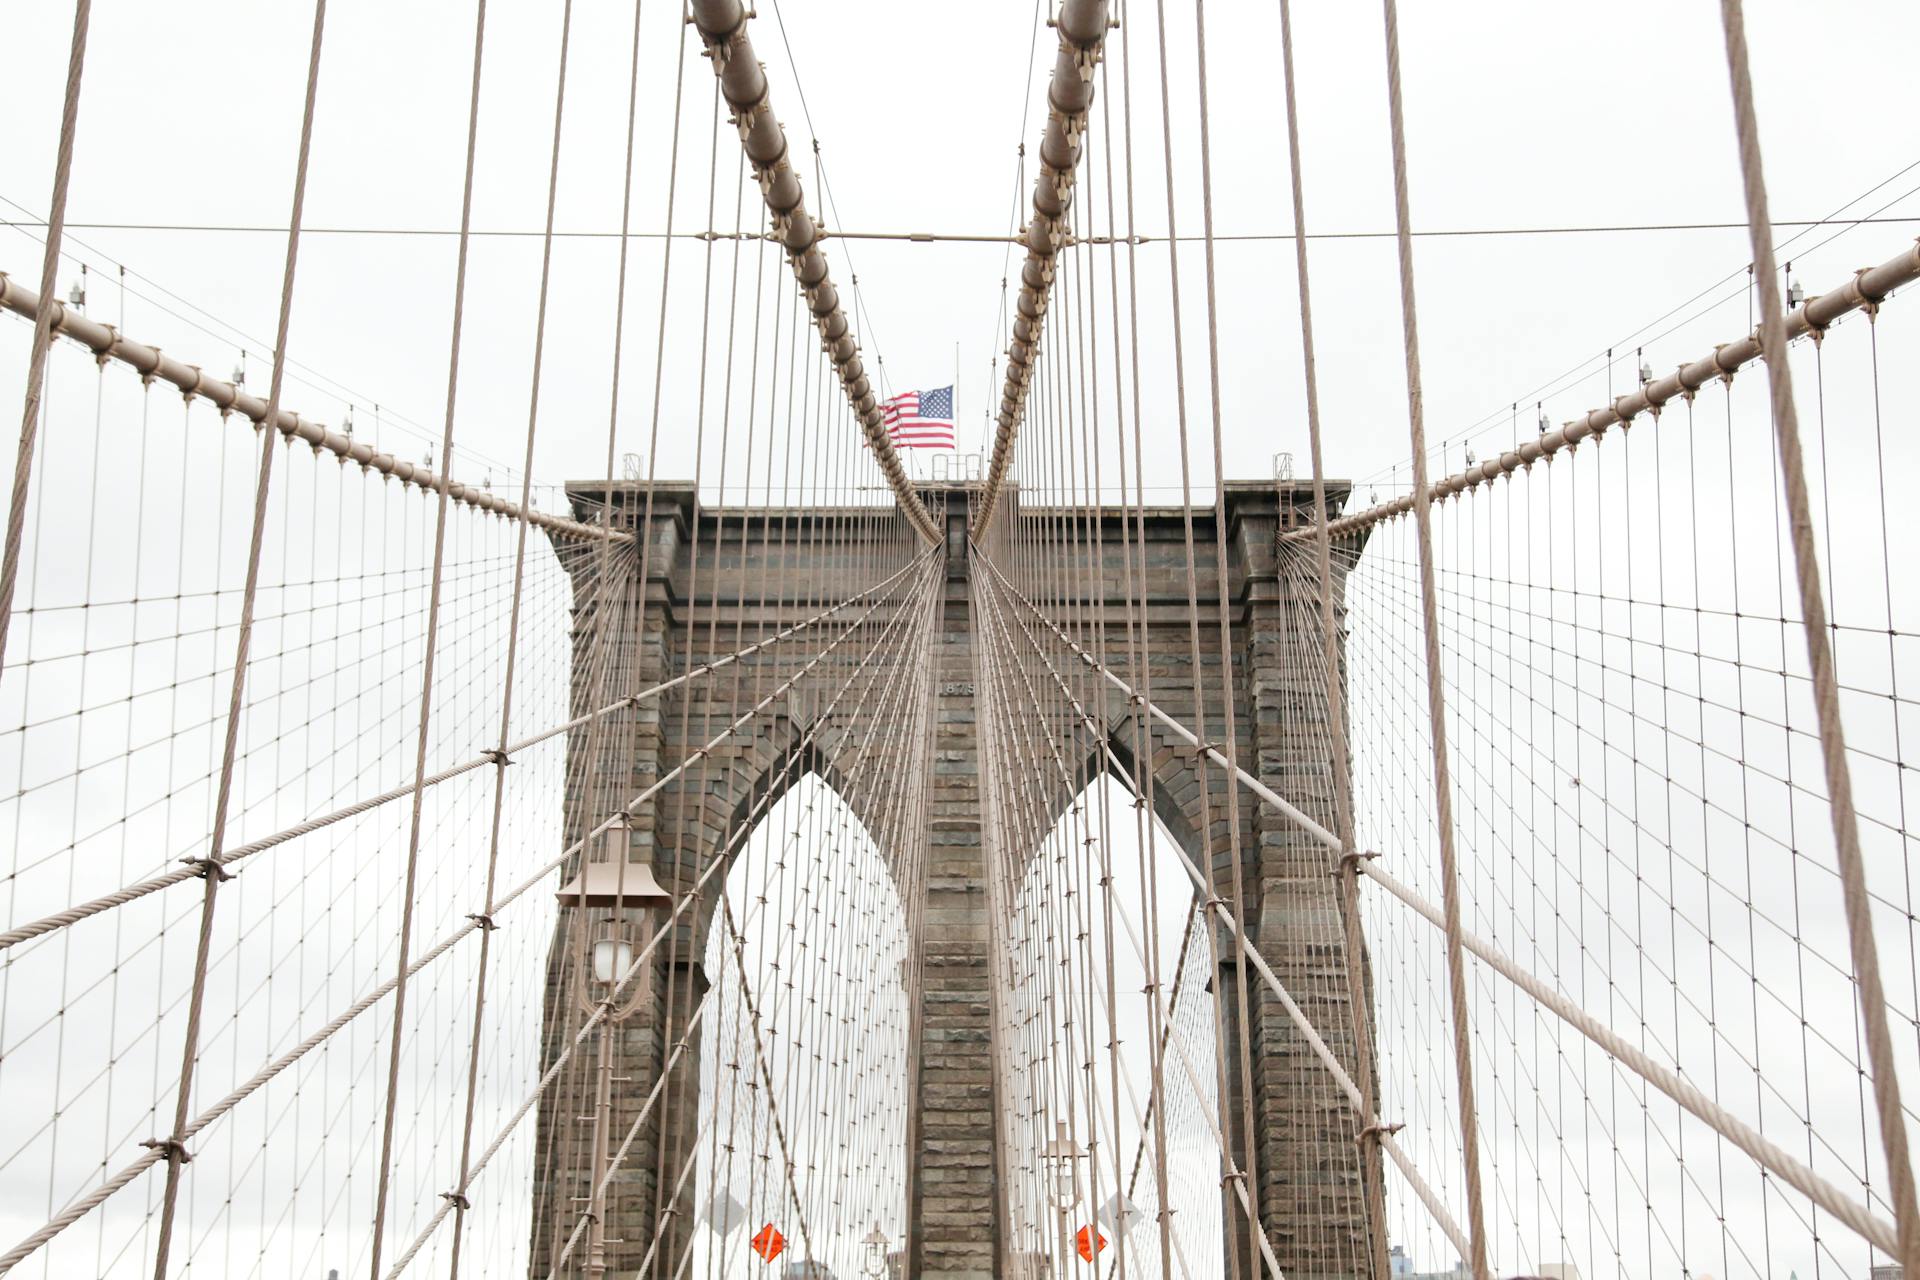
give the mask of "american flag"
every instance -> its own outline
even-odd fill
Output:
[[[889,440],[897,448],[956,449],[953,403],[954,387],[948,386],[929,390],[904,392],[882,403]]]

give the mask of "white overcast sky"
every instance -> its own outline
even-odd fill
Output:
[[[1405,4],[1403,8],[1414,222],[1422,230],[1735,221],[1743,218],[1717,4]],[[1043,39],[1029,79],[1037,6],[1025,0],[936,7],[862,0],[768,0],[754,29],[815,210],[823,207],[805,153],[817,130],[833,199],[825,221],[844,230],[1006,233],[1018,144],[1036,145],[1049,52]],[[108,0],[96,6],[70,208],[72,221],[285,225],[311,9],[230,1],[151,6]],[[1615,378],[1628,379],[1634,331],[1746,264],[1744,230],[1696,230],[1533,237],[1423,238],[1417,251],[1431,435],[1444,439],[1493,414],[1625,338]],[[472,17],[464,5],[331,5],[307,223],[313,227],[456,227]],[[1894,0],[1749,5],[1766,163],[1777,218],[1821,218],[1920,157],[1920,128],[1905,75],[1875,68],[1876,51],[1915,47],[1920,7]],[[304,244],[291,354],[384,413],[389,448],[423,449],[390,425],[396,412],[437,436],[443,410],[454,240],[312,235]],[[841,242],[829,246],[842,291],[858,271],[868,345],[897,389],[950,382],[959,343],[962,441],[980,438],[1006,253],[999,245]],[[1296,17],[1310,226],[1323,233],[1391,229],[1382,28],[1376,5],[1302,4]],[[1407,456],[1391,240],[1320,240],[1313,249],[1331,472],[1365,478]],[[1220,247],[1228,473],[1265,476],[1275,449],[1304,449],[1290,244]],[[1209,10],[1217,228],[1223,235],[1289,229],[1274,3],[1244,3]],[[498,0],[491,7],[475,226],[537,231],[543,214],[560,7]],[[557,247],[547,383],[534,473],[546,483],[602,471],[616,244],[601,238]],[[539,243],[487,240],[475,247],[459,433],[464,453],[518,461],[523,437]],[[557,222],[565,230],[618,227],[630,6],[577,3]],[[262,343],[271,336],[283,242],[275,235],[76,229],[98,272],[118,261]],[[41,216],[49,188],[71,6],[14,4],[0,18],[9,82],[0,149],[0,195]],[[635,229],[663,227],[676,14],[646,3]],[[655,243],[634,252],[621,451],[644,452],[659,270]],[[1172,7],[1181,231],[1198,231],[1190,11]],[[689,59],[678,226],[703,227],[711,75]],[[1918,223],[1863,227],[1797,260],[1815,290],[1907,244]],[[133,297],[127,331],[224,372],[234,349]],[[1739,298],[1648,349],[1663,370],[1745,330]],[[1134,121],[1143,154],[1159,125],[1143,5]],[[1557,421],[1606,399],[1603,361],[1547,406]],[[673,364],[696,358],[690,321],[671,333],[666,419],[685,418]],[[15,230],[0,239],[0,270],[36,279],[38,246]],[[1158,171],[1142,156],[1140,231],[1164,229]],[[346,395],[296,383],[288,402],[337,423]],[[1851,210],[1866,213],[1920,185],[1916,170]],[[701,245],[682,241],[675,278],[694,288]],[[688,474],[690,448],[662,445],[659,475]],[[1150,298],[1142,333],[1150,353],[1168,334]],[[1142,278],[1164,281],[1164,246],[1141,250]],[[94,312],[113,320],[118,297],[95,285]],[[1189,363],[1203,373],[1197,329],[1189,328]],[[1198,249],[1182,264],[1197,289]],[[1920,214],[1911,198],[1882,215]]]
[[[1710,0],[1572,5],[1408,2],[1402,8],[1414,223],[1421,232],[1744,222],[1717,5]],[[115,267],[130,270],[125,332],[223,375],[244,346],[261,387],[285,241],[274,233],[83,226],[132,223],[272,228],[285,225],[311,16],[309,4],[98,2],[89,54],[60,289],[88,262],[96,318],[122,320]],[[305,415],[337,424],[346,408],[388,448],[418,458],[444,414],[454,238],[324,232],[326,228],[453,230],[458,219],[473,15],[467,5],[332,0],[290,354],[301,366],[284,399]],[[1004,235],[1028,198],[1014,188],[1017,148],[1036,146],[1051,50],[1034,0],[932,6],[860,0],[764,0],[753,29],[813,207],[833,230]],[[1430,437],[1457,442],[1475,427],[1504,442],[1512,403],[1525,427],[1539,398],[1555,422],[1606,401],[1609,387],[1631,383],[1635,347],[1660,371],[1746,331],[1746,231],[1733,229],[1423,237],[1416,248]],[[1910,217],[1846,231],[1781,228],[1782,254],[1815,291],[1909,246],[1920,227],[1920,126],[1905,58],[1920,42],[1920,6],[1905,0],[1752,1],[1749,14],[1769,186],[1777,218]],[[863,338],[896,390],[950,382],[958,343],[961,441],[978,448],[1000,330],[1004,245],[829,241],[843,297],[858,273]],[[1296,15],[1309,222],[1318,233],[1385,233],[1393,227],[1381,28],[1377,5],[1299,2]],[[1392,239],[1317,240],[1312,249],[1330,472],[1387,484],[1408,450]],[[1291,244],[1274,241],[1219,246],[1226,474],[1265,477],[1275,450],[1305,451]],[[1215,211],[1222,236],[1290,231],[1273,0],[1208,7]],[[475,227],[537,233],[544,215],[560,5],[491,0]],[[455,473],[470,481],[521,457],[541,244],[525,236],[476,240],[469,289]],[[558,242],[534,473],[545,484],[602,473],[617,242],[606,237]],[[564,231],[610,232],[619,226],[631,5],[576,0],[557,220]],[[0,222],[45,216],[72,5],[0,5],[0,61],[7,75],[0,156]],[[679,8],[645,0],[634,229],[664,228]],[[703,244],[681,240],[675,250],[659,476],[689,476]],[[633,248],[618,451],[647,451],[661,252],[655,239]],[[1139,251],[1152,482],[1174,479],[1165,245]],[[1164,234],[1151,9],[1134,0],[1139,232]],[[1169,4],[1179,230],[1200,230],[1190,4]],[[675,227],[704,229],[712,78],[689,33]],[[1204,439],[1206,392],[1199,248],[1181,256],[1195,458]],[[0,227],[0,271],[37,281],[38,229]],[[822,200],[808,148],[817,134],[832,197]],[[721,134],[722,179],[734,174],[736,144]],[[18,395],[19,361],[0,371],[0,391]],[[1093,147],[1104,149],[1105,104],[1095,105]],[[714,226],[732,229],[725,188]],[[1887,401],[1911,422],[1911,393]],[[1836,391],[1858,405],[1865,382]]]

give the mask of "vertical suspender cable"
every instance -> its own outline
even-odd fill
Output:
[[[794,275],[805,291],[814,321],[863,433],[900,504],[921,536],[930,543],[941,542],[941,535],[905,472],[884,426],[884,412],[880,409],[819,244],[819,227],[806,209],[800,182],[790,162],[784,132],[771,106],[767,79],[746,29],[750,14],[740,0],[693,0],[690,7],[693,22],[707,48],[722,94],[733,113],[744,150],[753,167],[777,237],[787,253]]]
[[[1238,741],[1227,550],[1228,533],[1222,433],[1221,383],[1212,189],[1204,3],[1195,6],[1204,257],[1214,489],[1216,599],[1223,719],[1223,748],[1229,762],[1224,774],[1233,900],[1231,906],[1237,931],[1246,936],[1246,892],[1241,830],[1240,790],[1232,776],[1237,765]],[[1254,1031],[1246,969],[1236,962],[1235,999],[1240,1028],[1240,1059],[1247,1195],[1258,1205],[1261,1191],[1256,1157],[1255,1086],[1251,1061],[1251,1042]],[[1195,661],[1196,720],[1204,717],[1205,695],[1201,667]],[[1249,1265],[1261,1245],[1257,1216],[1249,1212]],[[1196,755],[1196,769],[1204,775],[1204,762]]]
[[[455,1218],[450,1249],[449,1280],[458,1280],[468,1200],[481,1039],[484,1020],[495,892],[514,688],[517,665],[528,527],[523,520],[517,528],[513,584],[509,613],[507,650],[503,674],[500,732],[494,756],[494,795],[482,905],[479,918],[482,923],[476,962],[474,1000],[458,1179],[449,1197]],[[468,132],[468,161],[463,198],[463,234],[460,247],[463,263],[466,246],[465,209],[470,202],[471,178],[477,135],[477,114],[483,57],[486,0],[477,0]],[[531,504],[533,420],[530,414],[522,476],[522,508]]]
[[[449,506],[448,485],[454,462],[454,429],[470,236],[485,0],[481,2],[476,23],[476,46],[471,88],[462,209],[454,293],[434,545],[424,645],[416,747],[416,766],[404,884],[391,1035],[369,1268],[371,1280],[379,1280],[392,1167],[392,1153],[417,876],[444,561],[444,547]],[[558,95],[563,102],[572,0],[567,0],[562,16]],[[541,317],[544,321],[546,266],[543,258]],[[538,347],[533,381],[538,398]],[[556,157],[560,105],[556,103]]]
[[[38,303],[36,308],[20,434],[4,546],[0,553],[0,671],[4,671],[6,644],[16,587],[33,457],[36,445],[42,388],[56,311],[55,284],[63,236],[79,98],[91,12],[91,0],[77,1],[49,212]]]
[[[1065,0],[1055,23],[1060,33],[1059,49],[1048,92],[1049,116],[1040,147],[1040,171],[1033,190],[1033,216],[1020,237],[1028,252],[1023,264],[994,448],[985,485],[973,521],[976,538],[983,537],[997,513],[1001,491],[1025,409],[1056,269],[1055,256],[1071,236],[1067,220],[1093,92],[1093,72],[1101,57],[1108,24],[1108,0]]]
[[[1791,377],[1787,328],[1781,302],[1744,27],[1743,0],[1722,0],[1721,7],[1756,278],[1761,300],[1761,345],[1768,375],[1774,433],[1781,463],[1816,711],[1853,962],[1903,1267],[1911,1274],[1920,1271],[1920,1224],[1905,1120],[1872,920],[1823,588]]]
[[[1116,381],[1122,361],[1130,371],[1134,473],[1133,505],[1129,512],[1125,490],[1126,437],[1123,410],[1116,415],[1116,448],[1122,467],[1121,530],[1124,587],[1127,611],[1127,660],[1146,697],[1151,694],[1151,640],[1148,632],[1147,580],[1139,336],[1131,101],[1131,29],[1122,18],[1121,51],[1123,162],[1126,174],[1128,350],[1122,357],[1117,266],[1111,272]],[[1149,941],[1145,963],[1149,1036],[1163,1045],[1172,1028],[1162,1026],[1158,921],[1159,903],[1155,824],[1151,818],[1156,782],[1152,767],[1150,722],[1138,707],[1130,707],[1134,730],[1132,787],[1135,795],[1137,856],[1141,859],[1141,910]],[[1169,1200],[1165,1082],[1161,1052],[1151,1058],[1150,1087],[1160,1103],[1153,1111],[1154,1172],[1161,1276],[1172,1274],[1174,1245]],[[1110,230],[1113,219],[1111,162],[1107,167]],[[1135,554],[1138,558],[1139,610],[1135,616]],[[1110,122],[1110,99],[1102,117]],[[1117,384],[1116,404],[1125,405]]]
[[[1414,280],[1396,0],[1383,0],[1398,253],[1416,521],[1435,791],[1435,812],[1440,852],[1447,957],[1471,1257],[1467,1259],[1475,1280],[1488,1280],[1478,1131],[1472,1068],[1460,902],[1445,719],[1445,696],[1432,539],[1431,500],[1428,482]]]
[[[268,406],[260,431],[261,449],[246,577],[239,620],[222,759],[207,855],[199,864],[204,891],[172,1131],[167,1139],[152,1142],[164,1151],[167,1167],[154,1267],[155,1280],[165,1280],[172,1233],[177,1210],[181,1168],[186,1159],[185,1142],[196,1065],[218,887],[226,875],[221,866],[242,711],[275,446],[282,438],[273,424],[277,423],[282,389],[324,31],[326,0],[316,0]]]
[[[1346,854],[1356,850],[1345,706],[1338,644],[1314,340],[1290,0],[1279,0],[1283,89],[1286,108],[1297,285],[1300,311],[1305,403],[1308,423],[1315,511],[1315,552],[1319,583],[1320,636],[1326,680],[1326,734],[1334,787],[1335,831]],[[1361,965],[1364,945],[1359,918],[1357,862],[1349,861],[1337,871],[1346,953],[1345,978],[1355,1041],[1355,1077],[1362,1096],[1361,1110],[1367,1118],[1377,1114],[1369,1006]],[[1366,1142],[1362,1153],[1368,1254],[1377,1277],[1389,1274],[1382,1163],[1377,1142]]]

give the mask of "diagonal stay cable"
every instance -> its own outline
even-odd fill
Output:
[[[25,517],[41,410],[41,393],[58,304],[53,295],[63,235],[80,93],[91,14],[91,0],[77,0],[58,140],[39,295],[31,312],[34,324],[18,445],[3,549],[0,553],[0,671],[3,668],[25,526]]]
[[[663,941],[668,939],[681,915],[698,900],[706,885],[720,869],[728,866],[727,857],[714,857],[651,938],[637,951],[632,961],[613,986],[611,994],[583,1024],[485,1150],[472,1163],[461,1185],[449,1195],[388,1274],[389,1279],[398,1275],[470,1189],[475,1180],[567,1062],[618,999],[626,984],[646,965]],[[861,663],[842,684],[792,752],[795,759],[801,758],[811,747],[822,725],[827,723],[842,697],[863,676],[866,664],[881,649],[901,619],[910,616],[913,605],[909,604],[868,650]],[[702,749],[621,809],[623,813],[645,802],[707,750],[728,738],[738,726],[738,722]],[[505,905],[612,824],[612,816],[574,846],[500,900]],[[771,804],[778,792],[770,786],[761,794],[753,812]],[[732,841],[736,844],[752,832],[751,822],[741,824]],[[925,595],[933,594],[927,588],[934,579],[932,574],[918,589]],[[682,1028],[683,1040],[691,1035],[691,1020]],[[871,683],[863,690],[855,707],[862,706]],[[919,563],[925,563],[932,557],[923,555]],[[770,703],[780,690],[762,703]],[[664,1067],[660,1079],[667,1079]]]
[[[1203,1108],[1201,1113],[1206,1122],[1246,1219],[1261,1257],[1271,1275],[1281,1280],[1283,1276],[1266,1231],[1260,1228],[1259,1211],[1249,1191],[1248,1180],[1235,1161],[1231,1143],[1219,1120]],[[1116,769],[1125,767],[1089,717],[1082,713],[1076,717],[1073,727],[1093,741],[1107,768]],[[1050,750],[1054,773],[1064,793],[1071,794],[1077,779],[1067,768],[1051,733],[1040,733],[1036,725],[1036,736],[1044,736]],[[1124,925],[1139,959],[1144,966],[1146,953],[1137,929],[1123,904],[1115,912]],[[1045,720],[1039,697],[1025,670],[1015,667],[1035,719]],[[997,601],[987,595],[993,621],[997,624],[1004,648],[1013,652],[1013,645]],[[1196,1093],[1201,1092],[1202,1084],[1182,1045],[1172,1046]],[[1077,712],[1081,705],[1049,663],[1045,663],[1059,690]],[[1220,900],[1209,897],[1209,887],[1202,881],[1197,882],[1198,899],[1214,906]],[[1104,884],[1105,896],[1112,902],[1111,884]],[[1165,999],[1157,990],[1150,993],[1156,1001]],[[1029,635],[1029,644],[1044,661]],[[997,676],[1002,664],[995,664]]]
[[[1673,1071],[1658,1062],[1489,943],[1464,929],[1460,935],[1465,950],[1477,957],[1535,1001],[1711,1127],[1777,1177],[1831,1213],[1866,1240],[1889,1253],[1898,1255],[1895,1226],[1848,1196],[1846,1192],[1798,1160]],[[1002,588],[1075,656],[1129,698],[1136,698],[1149,715],[1190,746],[1210,752],[1195,734],[1070,640],[1051,620],[1010,586],[989,563]],[[1338,839],[1249,772],[1237,768],[1239,782],[1329,848],[1339,851]],[[1444,914],[1438,906],[1379,867],[1376,859],[1359,855],[1360,870],[1430,922],[1444,928]],[[1264,961],[1249,943],[1242,944],[1251,962],[1264,973]]]
[[[496,910],[514,902],[635,808],[649,800],[798,684],[885,602],[877,601],[827,646],[695,752],[641,791],[608,817],[495,901]],[[183,1128],[186,1137],[191,1138],[380,1000],[398,984],[398,974],[364,997],[293,1049],[271,1063]],[[69,1206],[8,1252],[0,1255],[0,1276],[167,1156],[163,1150],[151,1149]],[[411,963],[408,974],[415,974],[452,948],[458,941],[482,926],[479,920],[471,919]],[[924,551],[915,563],[924,566],[932,563],[937,547]],[[871,655],[885,635],[867,652]],[[926,582],[915,589],[927,591]],[[936,576],[928,573],[927,584]]]
[[[1734,101],[1736,127],[1761,304],[1760,342],[1765,352],[1775,438],[1780,461],[1808,659],[1814,687],[1818,732],[1829,795],[1828,808],[1841,875],[1852,960],[1898,1236],[1897,1255],[1907,1271],[1920,1271],[1920,1218],[1885,993],[1875,938],[1833,651],[1792,380],[1789,339],[1775,259],[1741,0],[1721,0],[1721,14]]]
[[[635,708],[671,690],[734,665],[870,597],[887,591],[915,567],[910,564],[879,584],[830,607],[767,638],[562,723],[428,776],[427,786],[442,783],[489,764],[497,764],[542,743],[620,711]],[[0,933],[0,952],[200,875],[195,866],[185,867],[140,881],[106,895]],[[223,867],[412,794],[413,783],[407,783],[223,852],[220,862]]]
[[[868,724],[880,727],[890,743],[900,730],[896,727],[909,723],[911,717],[905,715],[905,705],[915,692],[913,686],[898,679],[904,671],[926,669],[923,661],[893,662],[874,713],[869,716],[865,711],[868,694],[872,692],[871,682],[864,688],[848,716],[849,724]],[[756,828],[758,816],[781,788],[769,785],[744,820],[736,824],[726,849],[720,850],[715,862],[725,862],[731,848],[742,843]],[[644,1105],[633,1121],[623,1142],[608,1165],[598,1194],[602,1194],[624,1162],[646,1119],[646,1109]],[[803,741],[789,754],[788,774],[804,753],[811,750],[818,737],[820,728],[831,720],[839,700],[838,696],[815,719]],[[870,733],[862,738],[860,747],[842,775],[846,779],[863,777],[872,745],[881,739],[881,733]],[[697,1162],[697,1145],[689,1155],[666,1203],[668,1212],[680,1212],[676,1207],[680,1191]],[[662,1241],[669,1235],[665,1230],[657,1230],[638,1266],[633,1270],[636,1276],[648,1275]],[[780,969],[790,927],[775,946],[770,966],[774,970]],[[796,829],[783,845],[777,865],[783,867],[785,858],[798,842],[800,832]],[[755,911],[766,902],[765,883],[742,924],[751,924]],[[917,639],[918,651],[923,654],[931,628],[923,622]],[[904,789],[894,795],[897,813],[906,808],[906,793]],[[931,609],[937,605],[938,595],[929,591],[924,607]],[[777,993],[771,1019],[776,1022],[780,1013],[779,1000],[783,993]],[[818,867],[820,843],[815,839],[815,866]],[[712,873],[711,865],[700,880],[702,886]],[[775,872],[770,868],[768,874],[769,881]],[[773,1091],[769,1087],[768,1095],[771,1102]],[[728,892],[723,884],[722,895]],[[717,1127],[714,1136],[718,1140]]]

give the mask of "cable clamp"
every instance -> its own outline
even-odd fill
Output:
[[[1867,293],[1863,286],[1864,278],[1872,268],[1860,268],[1850,283],[1850,292],[1856,295],[1859,310],[1868,317],[1870,324],[1876,322],[1883,298],[1877,298]]]
[[[170,1137],[143,1140],[139,1145],[144,1148],[162,1153],[169,1162],[183,1164],[190,1162],[193,1158],[182,1141]]]
[[[1730,387],[1733,381],[1735,369],[1721,365],[1720,354],[1728,344],[1715,344],[1713,361],[1723,383]],[[1760,348],[1763,359],[1766,354],[1760,332],[1757,328],[1753,333],[1754,340]]]
[[[506,767],[514,763],[505,749],[501,748],[491,748],[482,752],[482,758],[488,762],[500,767]]]
[[[470,1200],[466,1195],[458,1191],[445,1191],[440,1194],[440,1198],[449,1201],[456,1210],[463,1212],[469,1211],[472,1207]]]
[[[1385,1123],[1377,1122],[1364,1127],[1355,1136],[1356,1144],[1371,1141],[1377,1144],[1384,1138],[1397,1133],[1404,1128],[1403,1122]]]
[[[490,913],[468,913],[465,918],[475,923],[477,927],[483,931],[491,931],[499,928]]]
[[[1334,874],[1336,876],[1349,873],[1358,875],[1361,862],[1377,859],[1381,856],[1378,851],[1347,851],[1340,856]]]
[[[1696,389],[1688,385],[1685,377],[1687,365],[1683,364],[1677,366],[1677,376],[1680,386],[1680,393],[1687,402],[1691,403],[1695,400],[1697,393]]]
[[[220,881],[227,881],[236,878],[233,874],[225,870],[222,861],[208,857],[189,857],[178,860],[183,864],[194,869],[194,874],[203,879],[213,877]]]
[[[1230,1183],[1239,1182],[1244,1188],[1246,1181],[1245,1173],[1237,1169],[1222,1176],[1220,1180],[1220,1185],[1223,1189]]]

